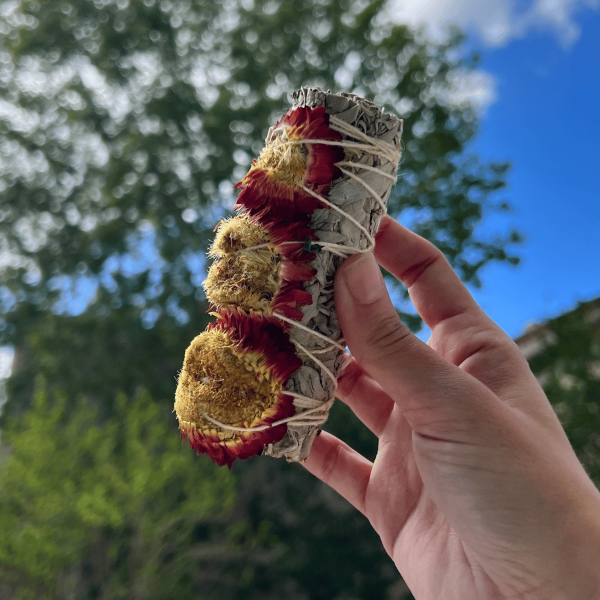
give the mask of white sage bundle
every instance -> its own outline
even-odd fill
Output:
[[[292,94],[293,106],[270,131],[263,150],[239,185],[238,215],[221,223],[210,253],[215,259],[205,284],[208,299],[217,309],[217,320],[188,347],[174,402],[182,434],[196,451],[209,454],[217,463],[231,465],[234,459],[261,453],[294,461],[307,459],[313,440],[326,420],[334,399],[338,376],[344,364],[345,348],[334,307],[333,282],[336,270],[347,256],[374,249],[374,237],[383,216],[399,165],[402,121],[365,99],[349,94],[332,94],[316,88],[302,88]]]

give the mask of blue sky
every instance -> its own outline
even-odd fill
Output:
[[[411,0],[403,0],[402,19],[426,25],[433,36],[438,35],[446,21],[462,25],[470,36],[469,46],[481,52],[485,71],[481,131],[473,149],[487,160],[510,160],[513,166],[509,176],[509,186],[502,195],[515,209],[509,217],[488,219],[485,224],[485,232],[500,232],[510,226],[518,229],[527,238],[518,252],[522,259],[521,266],[492,265],[483,272],[483,289],[473,291],[478,302],[510,336],[518,336],[530,322],[539,322],[574,307],[579,302],[600,296],[600,8],[599,2],[578,2],[567,0],[541,0],[517,3],[499,0],[483,3],[489,14],[477,3],[460,0],[451,9],[438,0],[422,0],[418,6]],[[448,14],[435,10],[438,5],[448,10]]]
[[[517,335],[528,322],[546,319],[572,307],[578,302],[600,296],[600,12],[586,11],[578,20],[581,26],[580,37],[569,47],[563,47],[549,34],[532,34],[521,40],[515,40],[504,47],[484,50],[485,68],[497,78],[497,101],[487,110],[477,148],[484,156],[510,159],[513,165],[506,196],[515,209],[509,220],[527,237],[521,250],[522,264],[514,269],[496,266],[487,269],[483,278],[485,288],[475,295],[484,309],[511,335]]]

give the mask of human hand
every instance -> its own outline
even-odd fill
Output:
[[[381,265],[407,285],[414,306],[433,332],[427,345],[412,335],[399,319],[386,292],[381,275],[371,253],[352,257],[341,266],[336,279],[336,305],[344,336],[354,358],[339,380],[338,395],[379,439],[378,454],[373,464],[336,438],[325,432],[316,439],[306,467],[366,515],[417,600],[561,599],[580,600],[600,598],[600,495],[580,464],[550,404],[515,344],[481,311],[441,253],[433,245],[386,217],[378,234],[375,258]]]

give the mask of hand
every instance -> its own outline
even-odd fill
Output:
[[[354,358],[339,380],[338,395],[379,439],[378,456],[373,464],[327,432],[316,439],[306,467],[366,515],[417,600],[559,599],[584,600],[600,597],[600,495],[578,461],[548,401],[515,344],[479,308],[443,256],[433,245],[386,217],[378,234],[375,258],[370,253],[349,258],[340,269],[336,279],[336,303],[341,326]],[[433,331],[428,345],[421,342],[401,323],[389,299],[376,261],[406,284],[417,311]]]

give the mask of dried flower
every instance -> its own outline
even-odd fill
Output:
[[[310,215],[319,205],[319,200],[302,189],[304,185],[319,194],[325,193],[333,180],[339,173],[335,164],[344,158],[344,150],[338,146],[314,143],[303,143],[304,139],[340,142],[341,135],[328,127],[329,117],[324,107],[315,108],[301,107],[290,111],[270,131],[268,140],[258,159],[254,160],[248,174],[235,186],[242,190],[238,198],[237,205],[244,208],[251,214],[259,217],[293,219],[298,215]]]
[[[219,466],[260,453],[303,462],[308,455],[312,441],[328,414],[345,353],[333,302],[333,276],[346,255],[371,248],[398,165],[401,123],[368,101],[352,95],[333,95],[314,88],[303,88],[292,95],[295,106],[269,132],[265,147],[239,185],[238,216],[221,222],[209,254],[214,260],[204,285],[209,302],[216,311],[217,321],[196,337],[188,348],[177,388],[175,406],[182,434],[198,452],[207,453]]]
[[[312,240],[312,230],[301,223],[287,225],[280,223],[266,224],[243,214],[221,222],[218,227],[218,232],[208,255],[216,259],[209,271],[204,286],[208,300],[214,307],[227,307],[236,306],[247,311],[253,310],[260,313],[269,315],[278,310],[290,318],[301,319],[302,314],[297,307],[312,303],[312,296],[301,288],[301,282],[310,280],[315,274],[310,262],[315,255],[304,250],[304,239]]]
[[[238,309],[222,310],[208,329],[195,338],[187,350],[176,393],[175,408],[179,421],[182,438],[187,437],[192,448],[208,455],[220,465],[228,464],[229,468],[236,457],[245,458],[259,453],[265,445],[279,440],[285,435],[286,425],[273,426],[260,431],[244,432],[221,428],[211,421],[215,421],[237,428],[250,428],[266,426],[292,415],[295,411],[291,397],[285,394],[284,385],[291,375],[301,364],[287,333],[276,320],[253,313],[246,313]]]

